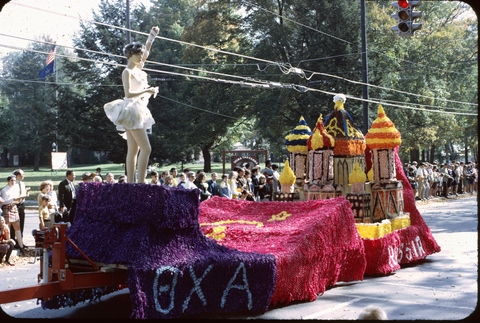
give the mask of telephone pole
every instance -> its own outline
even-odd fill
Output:
[[[126,0],[126,28],[128,29],[127,32],[126,36],[127,44],[130,44],[131,42],[130,24],[130,0]]]
[[[361,0],[361,26],[362,48],[362,79],[363,83],[362,88],[363,99],[368,100],[368,65],[367,54],[366,31],[366,5],[365,0]],[[368,106],[368,101],[364,101],[363,102],[363,132],[365,135],[368,131],[369,124],[369,120],[368,113],[369,113]]]

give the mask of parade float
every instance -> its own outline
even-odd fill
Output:
[[[79,185],[74,223],[68,229],[66,223],[55,224],[53,229],[34,230],[36,249],[42,250],[38,285],[0,292],[0,304],[36,298],[44,309],[55,309],[97,299],[106,294],[128,287],[132,305],[132,318],[173,318],[204,313],[231,313],[236,312],[263,313],[273,306],[284,305],[297,301],[312,301],[338,282],[360,281],[367,275],[388,275],[404,265],[417,263],[440,249],[415,205],[414,195],[403,172],[398,150],[402,138],[381,106],[369,132],[363,136],[344,107],[345,96],[335,96],[335,110],[325,118],[325,127],[321,115],[312,133],[303,117],[286,141],[291,156],[280,176],[282,191],[275,195],[275,201],[255,202],[214,197],[200,203],[199,191],[155,185],[83,183]]]

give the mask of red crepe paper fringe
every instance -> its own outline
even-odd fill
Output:
[[[416,263],[426,258],[427,256],[441,251],[440,247],[437,243],[415,204],[414,192],[409,183],[403,170],[403,165],[399,157],[397,147],[394,151],[395,158],[396,176],[397,180],[402,181],[403,187],[404,211],[409,213],[411,225],[409,227],[395,231],[379,239],[363,239],[367,261],[365,275],[387,275],[402,267],[401,265]],[[367,149],[366,154],[367,170],[371,169],[371,150]]]
[[[275,290],[271,301],[271,305],[284,304],[300,300],[312,301],[325,291],[327,287],[332,286],[338,281],[362,280],[366,264],[363,243],[356,228],[349,202],[342,197],[336,199],[286,203],[282,202],[263,202],[259,204],[255,202],[232,200],[216,197],[203,201],[200,207],[199,219],[204,233],[209,231],[216,221],[226,228],[225,237],[218,242],[230,248],[274,255],[276,259],[277,275]],[[279,214],[287,215],[284,220],[271,221],[274,217],[279,219]],[[229,220],[229,224],[219,222]],[[263,225],[254,225],[254,221]]]

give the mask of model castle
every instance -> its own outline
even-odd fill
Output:
[[[396,179],[394,151],[401,143],[401,136],[393,123],[386,115],[382,105],[378,106],[378,115],[365,137],[356,126],[350,114],[345,110],[344,105],[346,98],[342,93],[334,96],[334,110],[324,118],[320,115],[312,132],[302,116],[296,127],[286,137],[285,145],[289,153],[289,158],[279,179],[283,191],[275,196],[275,200],[303,200],[326,199],[342,196],[349,200],[357,223],[369,223],[380,222],[387,219],[393,219],[404,215],[403,192],[402,182]],[[370,150],[372,166],[367,177],[366,171],[365,154],[367,146]]]

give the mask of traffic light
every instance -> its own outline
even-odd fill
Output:
[[[423,12],[414,11],[416,7],[420,4],[420,0],[400,0],[393,3],[392,2],[392,6],[397,9],[397,13],[391,15],[392,18],[397,19],[398,23],[397,25],[391,28],[401,36],[413,36],[414,32],[422,28],[422,23],[414,23],[415,19],[420,18]]]

